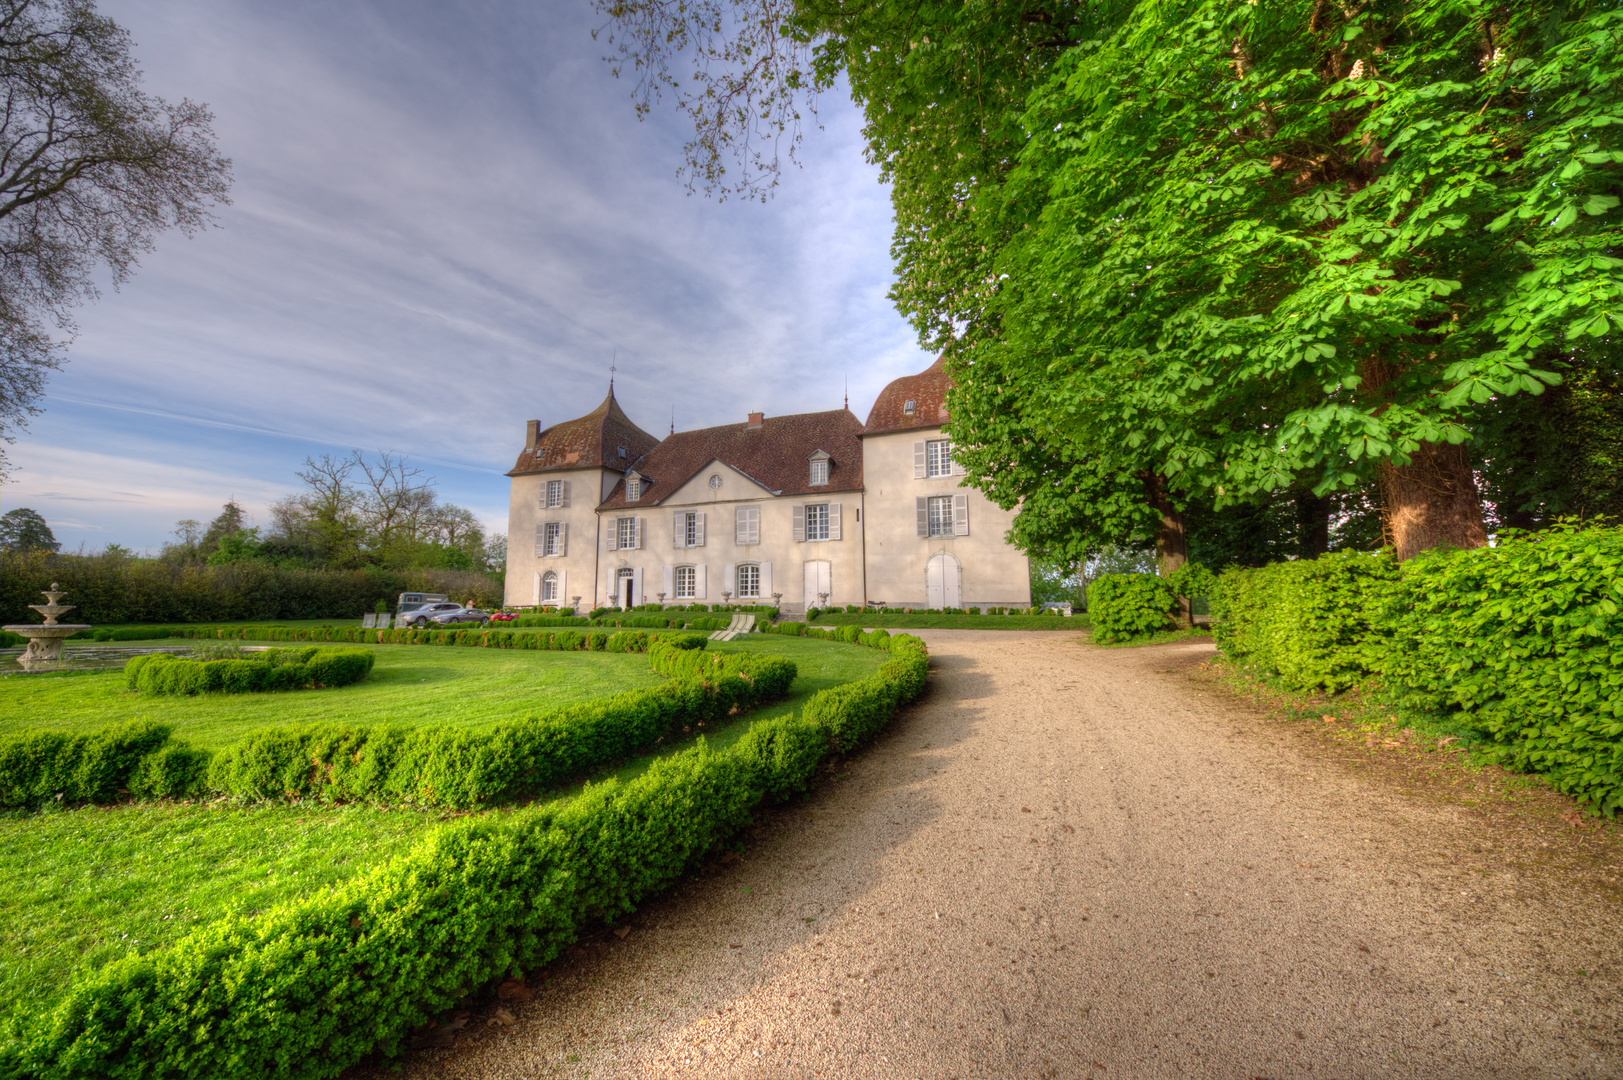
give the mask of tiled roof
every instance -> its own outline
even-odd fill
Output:
[[[535,450],[521,450],[514,468],[505,475],[511,476],[563,470],[601,467],[619,470],[628,468],[657,445],[660,440],[638,428],[625,414],[614,397],[612,385],[608,395],[595,410],[582,417],[555,425],[539,433]],[[618,451],[622,446],[627,452],[622,460]]]
[[[636,468],[644,480],[641,499],[633,503],[625,502],[623,478],[612,490],[600,508],[649,507],[662,501],[716,459],[760,483],[769,491],[789,496],[861,490],[863,484],[861,423],[847,408],[825,412],[768,417],[755,429],[745,423],[674,433],[659,443]],[[820,449],[832,457],[828,484],[810,486],[810,457]]]
[[[894,380],[880,393],[869,415],[863,434],[868,435],[888,432],[940,427],[949,419],[945,402],[946,392],[952,381],[944,369],[944,356],[923,372]],[[910,415],[905,408],[908,401],[914,402],[914,410]]]

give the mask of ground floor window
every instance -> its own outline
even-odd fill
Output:
[[[556,573],[549,571],[543,575],[541,583],[541,602],[545,604],[553,604],[559,601],[558,590],[558,578]]]
[[[755,564],[741,564],[737,570],[736,596],[741,599],[750,598],[758,598],[760,594],[760,567]]]
[[[680,566],[675,568],[674,580],[675,586],[675,598],[680,599],[693,599],[696,595],[696,569],[692,566]]]

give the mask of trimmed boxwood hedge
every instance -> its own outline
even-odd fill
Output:
[[[1623,528],[1566,525],[1535,534],[1506,534],[1490,549],[1434,551],[1400,564],[1387,555],[1341,555],[1222,574],[1214,597],[1215,637],[1224,653],[1295,688],[1337,691],[1374,676],[1380,694],[1400,707],[1435,716],[1480,740],[1480,750],[1509,767],[1546,774],[1555,786],[1610,817],[1623,805]]]
[[[663,889],[748,824],[755,805],[805,789],[830,747],[883,724],[882,712],[919,695],[925,684],[929,659],[921,641],[904,635],[885,642],[894,657],[874,676],[843,688],[836,708],[826,691],[812,697],[802,715],[758,722],[734,747],[719,752],[704,744],[655,763],[631,783],[606,782],[568,802],[443,825],[407,853],[350,882],[258,914],[223,918],[168,948],[115,962],[74,986],[64,1001],[0,1048],[0,1076],[36,1079],[92,1076],[209,1078],[213,1080],[332,1077],[375,1050],[396,1054],[410,1031],[490,982],[556,958],[586,926],[621,917]]]
[[[370,649],[309,647],[297,650],[273,649],[236,659],[201,661],[166,653],[147,654],[131,658],[124,667],[126,687],[148,693],[175,694],[260,692],[349,685],[364,680],[372,671],[376,656]]]

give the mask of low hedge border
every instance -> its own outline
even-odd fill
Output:
[[[810,621],[819,625],[841,627],[850,625],[905,630],[934,629],[985,629],[1011,631],[1033,630],[1078,632],[1088,628],[1091,622],[1084,612],[1067,618],[1057,614],[1034,615],[1020,614],[906,614],[821,612]],[[802,625],[791,623],[778,625]]]
[[[651,641],[681,639],[703,641],[706,635],[681,632],[661,633],[632,628],[613,632],[567,629],[550,632],[544,630],[454,629],[377,629],[357,627],[288,627],[269,625],[250,625],[229,627],[170,627],[166,636],[192,639],[289,641],[296,642],[334,642],[360,644],[449,645],[494,648],[567,651],[645,652]]]
[[[234,693],[279,691],[346,686],[364,680],[374,668],[376,654],[367,648],[322,648],[313,646],[295,650],[274,649],[242,658],[200,661],[168,653],[156,653],[132,657],[124,666],[126,686],[146,693],[175,695],[214,692]]]
[[[800,715],[761,721],[725,752],[701,745],[655,763],[634,781],[598,784],[571,802],[444,825],[408,853],[351,882],[248,918],[228,916],[166,949],[117,961],[75,986],[65,1000],[0,1049],[0,1075],[28,1080],[74,1077],[321,1078],[334,1076],[376,1049],[394,1055],[410,1031],[491,981],[539,966],[558,956],[588,924],[619,918],[666,887],[749,823],[754,806],[804,790],[831,749],[854,746],[924,689],[929,654],[917,639],[905,636],[883,642],[894,658],[868,679],[814,695]]]

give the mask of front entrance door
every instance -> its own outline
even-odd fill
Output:
[[[807,608],[825,603],[821,596],[832,596],[831,581],[831,563],[827,561],[809,561],[804,564],[804,601]]]
[[[634,606],[634,571],[629,568],[623,568],[618,571],[616,602],[623,610],[629,610]]]
[[[927,607],[936,609],[961,607],[960,568],[956,559],[951,555],[940,553],[930,559],[927,565]]]

